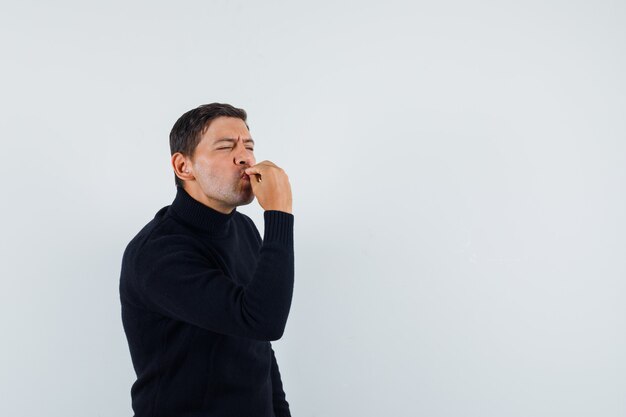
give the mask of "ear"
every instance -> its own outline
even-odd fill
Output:
[[[192,165],[190,160],[179,152],[177,152],[172,155],[171,160],[171,164],[174,171],[177,176],[182,180],[193,180],[194,178]]]

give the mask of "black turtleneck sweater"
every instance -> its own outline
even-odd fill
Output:
[[[135,417],[282,417],[291,416],[271,342],[282,337],[290,309],[294,285],[293,214],[271,209],[264,212],[265,227],[263,240],[251,219],[235,209],[229,214],[219,212],[195,200],[182,188],[178,188],[173,204],[161,208],[130,242],[123,253],[120,281],[121,316],[137,378],[130,390]]]

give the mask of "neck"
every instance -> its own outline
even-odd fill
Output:
[[[220,212],[202,202],[197,200],[192,196],[183,188],[177,188],[176,196],[170,207],[173,215],[188,224],[209,233],[211,236],[222,237],[229,235],[232,231],[231,226],[237,215],[236,207],[228,213]]]

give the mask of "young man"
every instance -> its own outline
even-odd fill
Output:
[[[293,224],[291,187],[286,172],[270,161],[256,163],[245,111],[226,104],[212,103],[189,111],[180,117],[170,133],[171,160],[177,188],[176,196],[171,205],[161,208],[130,242],[124,252],[121,265],[120,290],[122,320],[137,378],[131,388],[132,406],[136,417],[218,416],[223,417],[282,417],[291,416],[275,355],[270,342],[282,338],[290,309],[294,283]],[[251,218],[235,210],[237,206],[249,204],[255,197],[263,209],[265,226],[263,240]]]

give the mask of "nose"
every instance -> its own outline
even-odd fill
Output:
[[[242,140],[238,140],[236,144],[236,150],[234,158],[234,163],[239,166],[243,166],[247,167],[255,165],[255,159],[253,154],[251,150],[247,149],[245,145]]]

